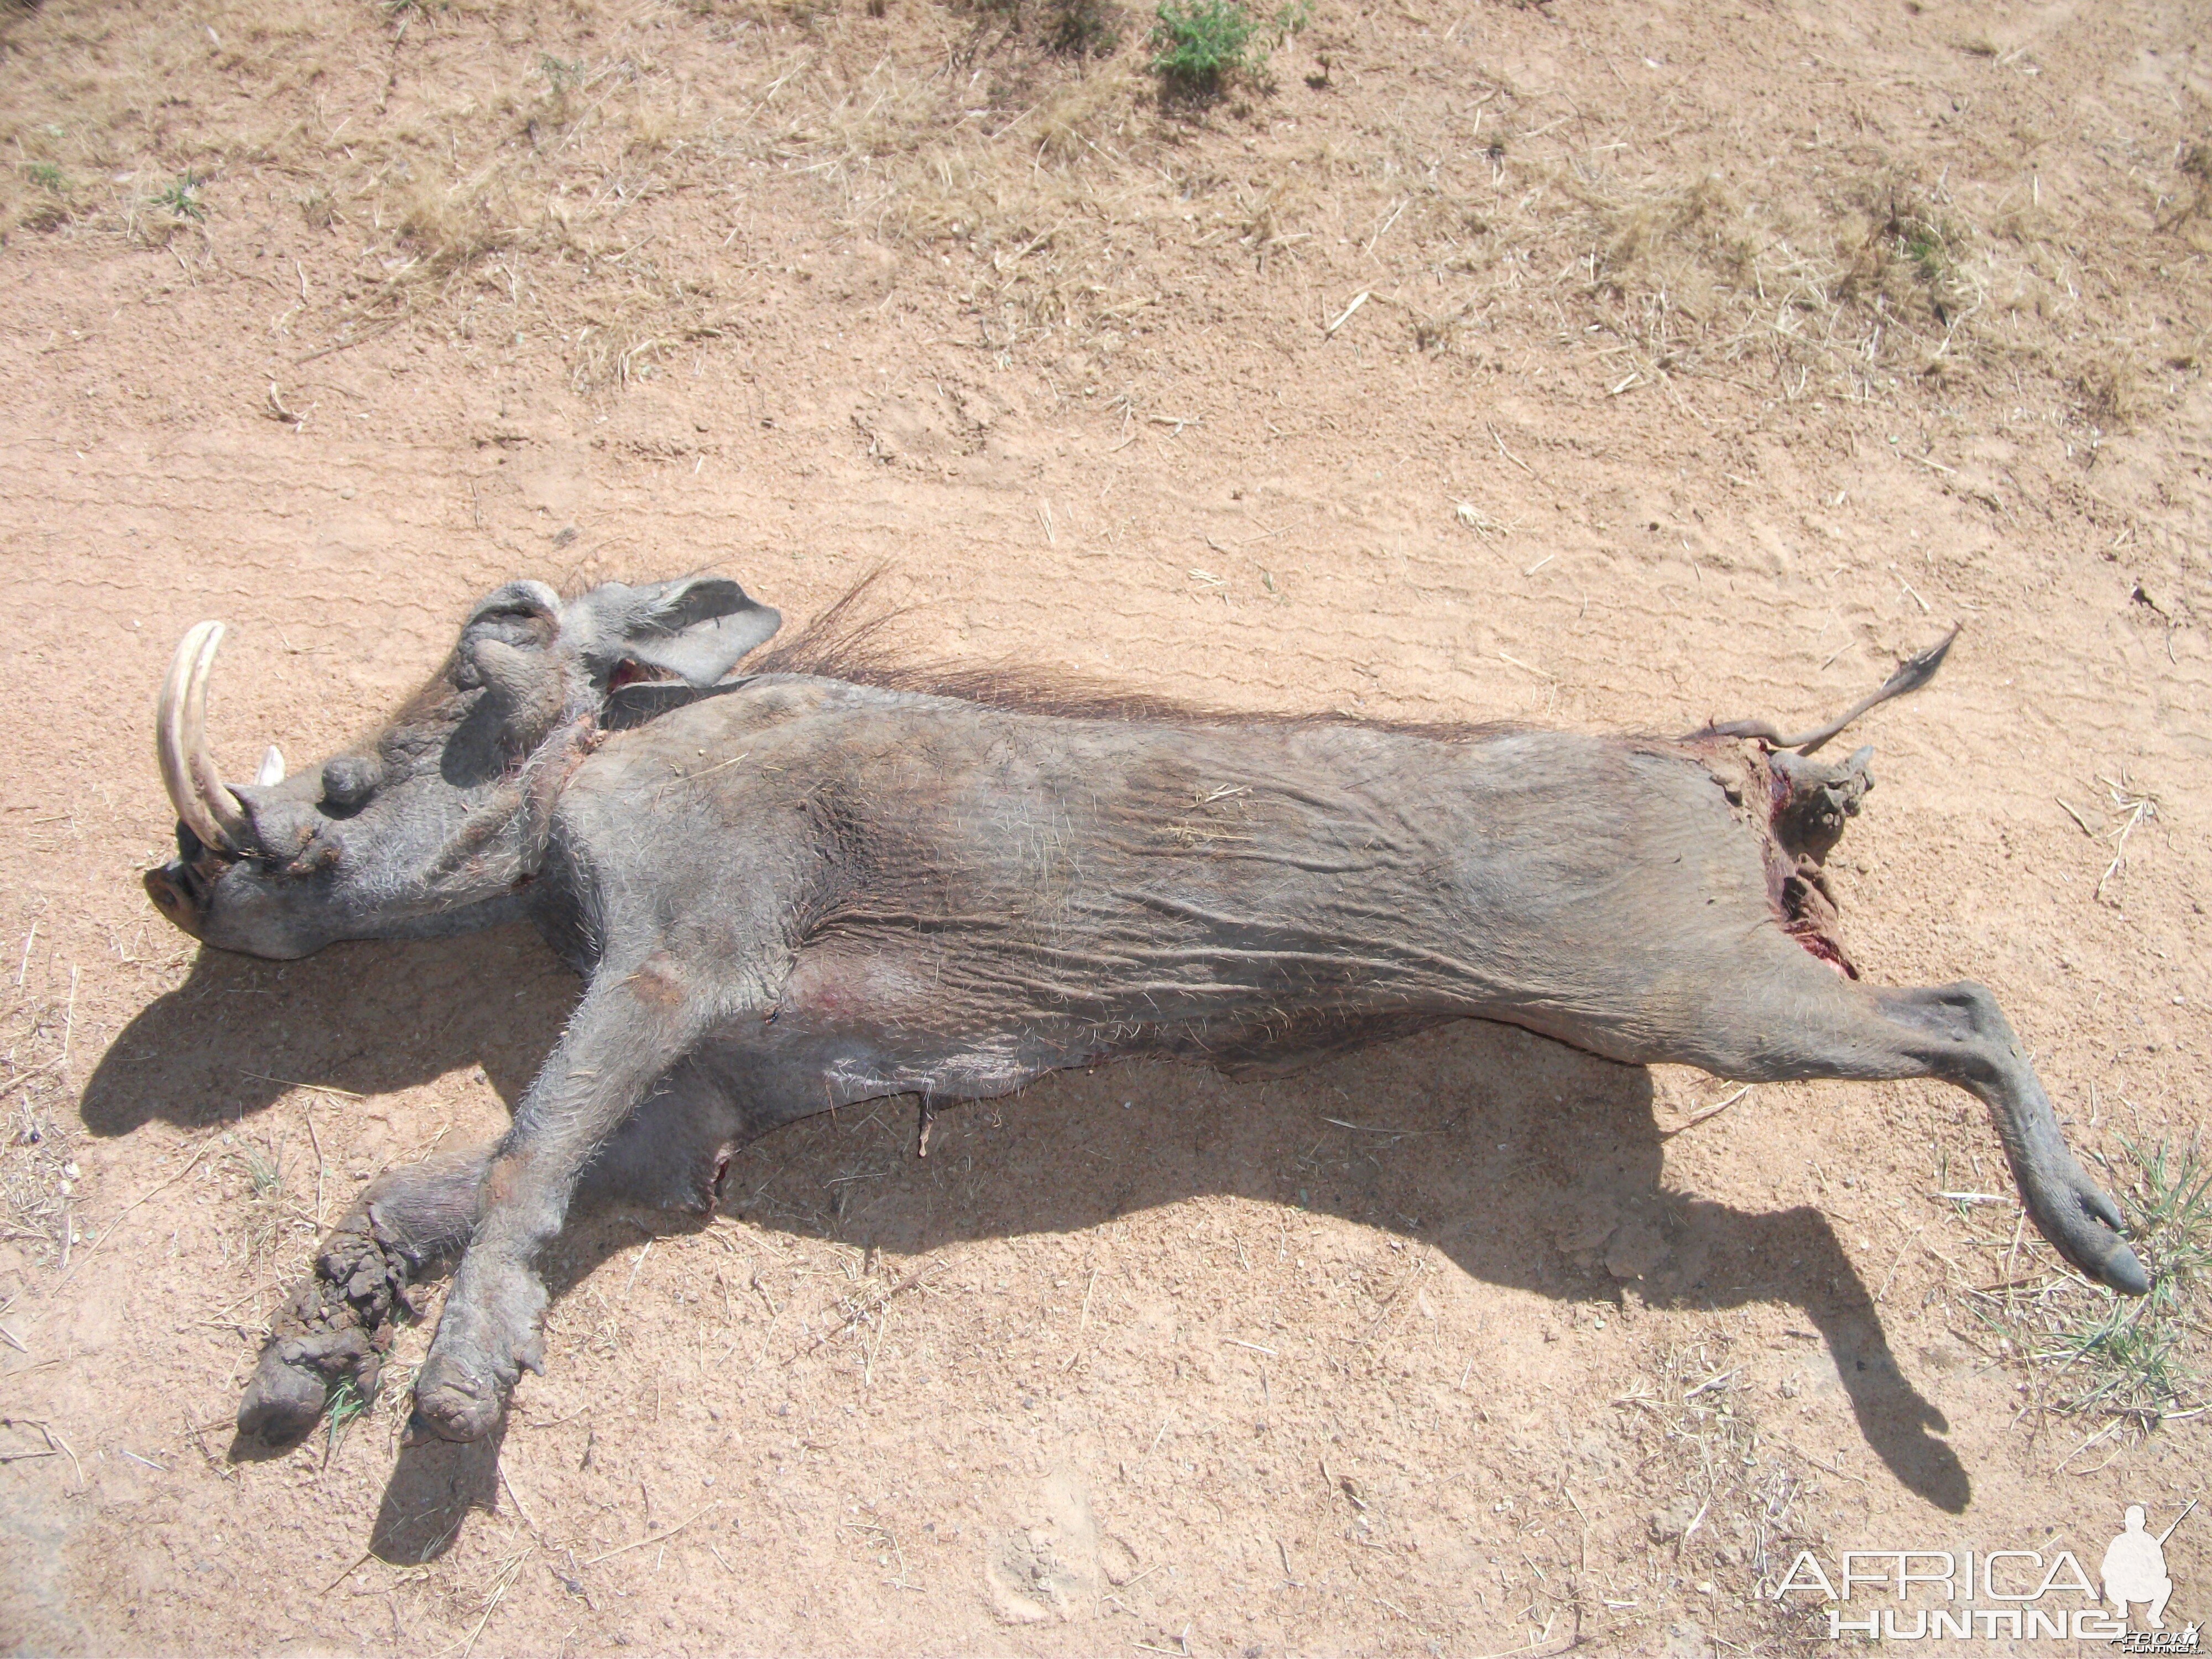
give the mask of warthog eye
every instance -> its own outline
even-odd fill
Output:
[[[325,763],[322,771],[322,793],[326,805],[345,811],[356,810],[368,800],[382,780],[383,769],[380,763],[368,756],[354,755],[336,757]]]

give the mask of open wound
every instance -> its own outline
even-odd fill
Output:
[[[1840,939],[1838,911],[1825,873],[1825,861],[1874,783],[1868,769],[1872,750],[1864,746],[1835,764],[1804,757],[1783,749],[1760,754],[1753,768],[1765,773],[1769,812],[1763,840],[1770,894],[1784,929],[1808,951],[1852,980],[1860,977]]]

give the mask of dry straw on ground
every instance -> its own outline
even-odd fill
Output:
[[[957,254],[973,294],[1013,334],[1059,331],[1082,343],[1189,298],[1153,291],[1140,269],[1166,248],[1255,282],[1340,244],[1380,258],[1392,280],[1372,289],[1402,318],[1408,349],[1481,354],[1485,330],[1545,313],[1616,340],[1619,388],[1719,376],[1795,396],[1886,398],[1978,368],[2033,369],[2069,380],[2087,419],[2117,426],[2149,394],[2126,338],[2081,343],[2089,280],[2031,161],[2004,189],[1964,200],[1939,173],[1865,142],[1838,145],[1808,172],[1747,154],[1724,169],[1674,160],[1670,134],[1604,122],[1476,63],[1462,67],[1463,97],[1422,118],[1385,115],[1357,149],[1269,129],[1267,100],[1239,106],[1266,138],[1231,167],[1191,164],[1191,137],[1238,119],[1225,106],[1164,104],[1133,33],[1047,12],[933,10],[930,27],[892,29],[833,6],[700,13],[716,62],[679,52],[657,13],[582,3],[536,20],[495,7],[398,5],[383,14],[395,118],[367,132],[322,118],[325,80],[386,70],[339,61],[315,19],[244,1],[129,31],[14,13],[0,226],[14,236],[123,237],[231,256],[245,179],[282,179],[289,204],[345,252],[349,274],[337,292],[304,293],[293,332],[318,346],[343,345],[386,326],[557,336],[578,389],[620,386],[682,343],[728,329],[757,297],[724,256],[746,239],[745,194],[764,168],[809,179],[855,234],[890,247]],[[2200,145],[2171,158],[2161,222],[2170,235],[2195,234],[2207,196]],[[162,88],[208,67],[260,93],[210,110],[173,108]],[[1348,44],[1321,31],[1305,49],[1335,63]],[[691,204],[706,198],[724,234],[702,239]],[[400,64],[439,68],[398,89]]]

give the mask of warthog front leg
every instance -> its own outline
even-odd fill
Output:
[[[483,1181],[496,1148],[488,1146],[391,1170],[372,1185],[319,1246],[312,1274],[296,1288],[276,1318],[240,1405],[240,1431],[272,1444],[288,1444],[313,1429],[339,1383],[350,1381],[364,1398],[375,1393],[384,1355],[410,1286],[462,1253],[479,1212]],[[586,1169],[578,1189],[577,1204],[626,1203],[656,1209],[711,1214],[740,1120],[712,1079],[685,1066],[665,1077]]]
[[[410,1283],[465,1244],[477,1209],[477,1196],[491,1148],[439,1157],[387,1172],[362,1194],[319,1247],[313,1273],[297,1287],[276,1317],[238,1412],[240,1433],[273,1444],[288,1443],[312,1430],[337,1386],[350,1382],[363,1397],[374,1394],[393,1327]]]
[[[414,1427],[453,1440],[477,1440],[496,1425],[521,1368],[542,1366],[541,1320],[547,1297],[535,1265],[538,1253],[559,1234],[585,1166],[660,1078],[704,1031],[719,1006],[712,988],[688,983],[683,968],[665,954],[655,954],[629,972],[601,970],[555,1050],[526,1094],[483,1178],[474,1231],[445,1304],[428,1358],[416,1379]]]

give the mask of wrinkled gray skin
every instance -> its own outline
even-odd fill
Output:
[[[1727,1079],[1942,1078],[1987,1103],[2035,1224],[2083,1273],[2128,1293],[2148,1287],[2114,1209],[2065,1148],[2048,1100],[1990,992],[1975,984],[1893,990],[1857,983],[1805,888],[1867,786],[1863,753],[1830,767],[1719,728],[1676,743],[1489,727],[1443,734],[1335,721],[1083,718],[786,672],[717,684],[777,621],[728,581],[705,580],[559,599],[538,583],[510,584],[477,607],[446,667],[371,741],[289,781],[235,787],[250,844],[217,852],[180,829],[180,857],[145,878],[164,915],[208,945],[267,957],[300,957],[335,939],[422,937],[528,914],[587,977],[574,1017],[496,1146],[385,1176],[336,1230],[272,1335],[240,1415],[242,1430],[277,1441],[306,1431],[341,1376],[368,1387],[410,1279],[459,1250],[461,1259],[416,1392],[415,1431],[471,1440],[495,1426],[520,1366],[538,1367],[545,1295],[534,1266],[582,1191],[708,1209],[732,1148],[801,1115],[896,1093],[933,1105],[1003,1094],[1050,1070],[1133,1055],[1182,1055],[1232,1069],[1276,1069],[1458,1017],[1509,1021],[1623,1063],[1687,1062]],[[633,665],[676,680],[623,686]]]

